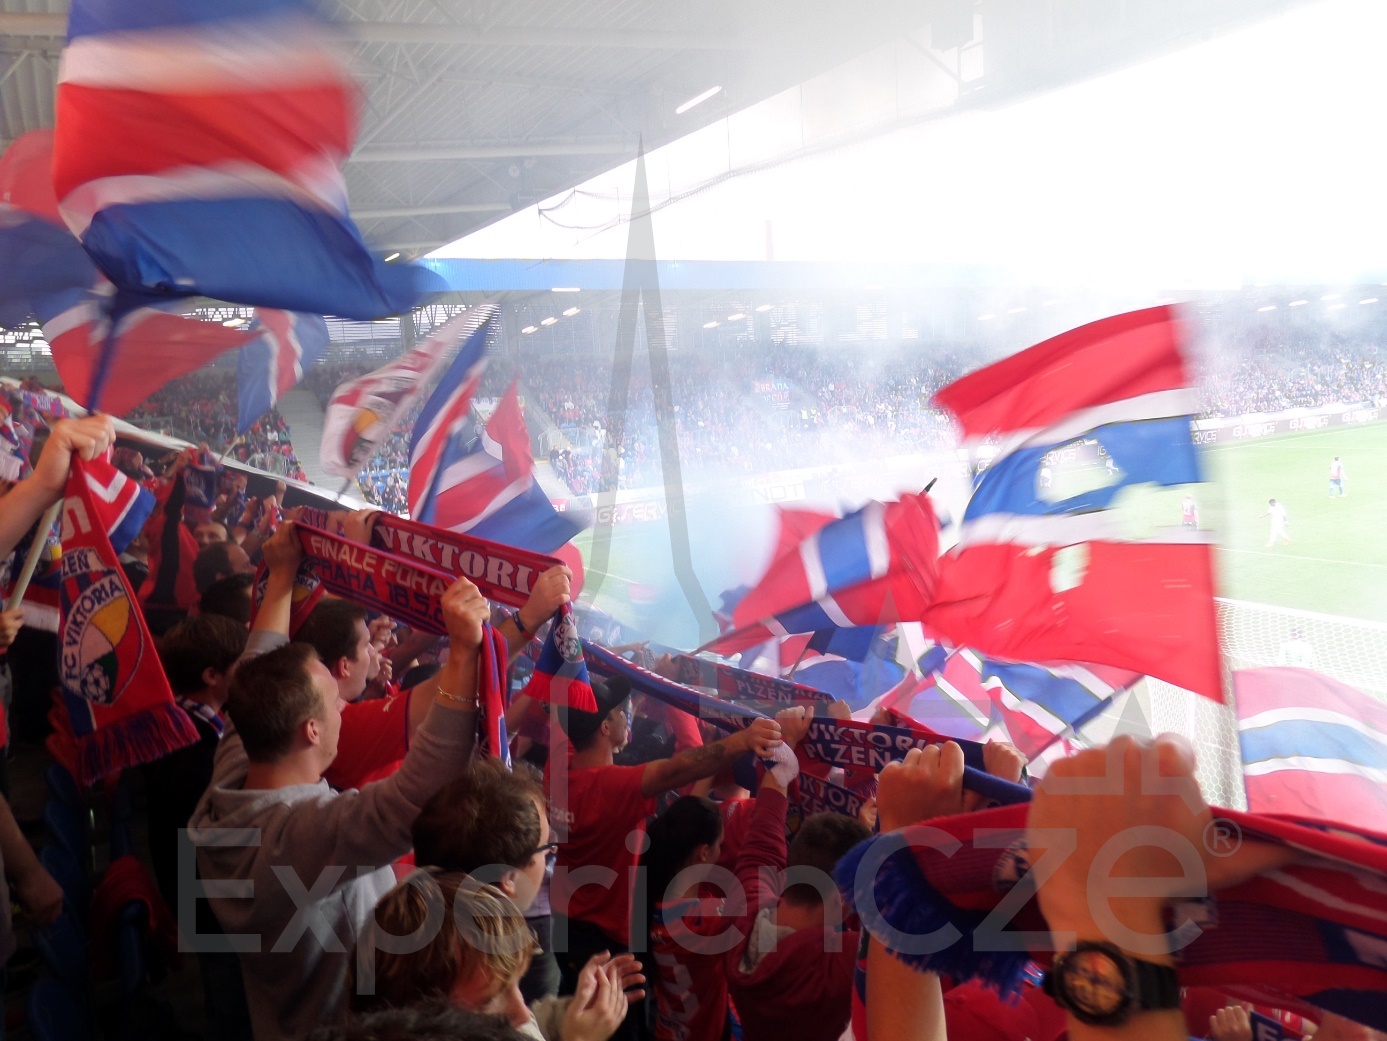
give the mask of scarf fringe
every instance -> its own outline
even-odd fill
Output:
[[[151,762],[198,741],[198,734],[194,725],[177,705],[170,702],[153,705],[101,727],[90,734],[76,738],[80,783],[89,786],[123,769]]]
[[[1027,951],[984,951],[974,948],[975,933],[986,917],[983,913],[956,908],[928,883],[911,849],[905,847],[890,854],[879,867],[874,878],[858,880],[862,860],[875,843],[886,840],[883,835],[859,844],[840,861],[835,874],[844,901],[856,911],[860,902],[867,905],[868,887],[881,917],[890,928],[909,937],[924,937],[952,925],[961,935],[948,948],[928,953],[901,952],[887,945],[893,956],[915,969],[947,975],[956,980],[977,979],[999,991],[1001,995],[1019,994],[1026,979],[1026,966],[1031,957]]]

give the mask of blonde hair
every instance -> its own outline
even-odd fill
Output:
[[[482,976],[490,980],[510,981],[521,975],[540,948],[517,906],[498,888],[476,881],[467,874],[428,868],[417,870],[387,893],[374,909],[358,942],[351,1001],[355,1011],[410,1005],[433,998],[447,999],[458,979]]]

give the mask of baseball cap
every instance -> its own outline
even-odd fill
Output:
[[[606,681],[592,679],[591,684],[597,705],[596,712],[588,712],[566,706],[559,706],[559,721],[574,744],[584,744],[597,733],[602,723],[613,709],[622,704],[631,696],[630,682],[621,677],[613,677]]]

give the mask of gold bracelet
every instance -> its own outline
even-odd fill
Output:
[[[444,699],[449,702],[476,710],[479,706],[479,700],[476,695],[466,696],[451,693],[445,690],[439,685],[436,689],[437,696]]]

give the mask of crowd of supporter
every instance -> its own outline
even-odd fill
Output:
[[[234,370],[212,369],[191,374],[167,384],[125,417],[131,423],[146,429],[175,436],[195,444],[206,443],[219,455],[230,447],[230,456],[240,462],[283,476],[305,481],[306,477],[292,444],[290,428],[278,411],[273,408],[258,420],[239,439],[237,433],[237,379]]]
[[[1219,822],[1198,792],[1193,749],[1178,738],[1118,741],[1051,761],[1036,782],[1018,748],[994,739],[967,762],[961,745],[920,730],[883,765],[826,749],[813,715],[847,719],[843,703],[746,716],[729,733],[656,694],[681,676],[676,661],[637,644],[611,649],[643,666],[592,677],[588,704],[575,683],[554,712],[546,702],[545,623],[574,598],[573,573],[560,564],[533,576],[518,611],[491,603],[466,576],[435,592],[438,621],[415,631],[349,597],[301,594],[303,546],[282,487],[206,471],[195,451],[154,463],[123,447],[114,462],[155,494],[156,507],[141,532],[121,532],[120,565],[154,636],[175,711],[187,716],[192,744],[142,737],[138,783],[120,781],[148,828],[148,850],[107,869],[143,911],[146,959],[159,929],[260,941],[186,945],[204,995],[206,1036],[229,1041],[536,1041],[759,1041],[887,1038],[893,1041],[1182,1041],[1195,1032],[1218,1041],[1247,1041],[1254,1016],[1269,1015],[1284,1039],[1308,1033],[1305,1003],[1250,1008],[1213,988],[1182,990],[1169,939],[1220,921],[1218,906],[1192,910],[1190,898],[1239,886],[1225,926],[1262,929],[1254,902],[1284,888],[1300,908],[1349,877],[1301,834],[1298,848],[1245,835],[1231,855],[1208,838]],[[98,461],[115,438],[109,419],[59,421],[29,476],[11,490],[0,513],[0,553],[8,554],[63,488],[74,455]],[[71,849],[38,858],[0,798],[0,851],[32,926],[81,929],[70,888],[83,884]],[[1063,953],[1031,964],[1024,948],[983,946],[984,912],[1018,882],[1042,847],[1048,859],[1024,927],[1040,951],[1048,927]],[[1333,994],[1337,1007],[1372,1022],[1385,1019],[1364,994],[1371,954]],[[1257,988],[1266,969],[1239,952],[1196,968]],[[1319,1041],[1364,1041],[1372,1033],[1332,1014],[1316,1013]],[[130,1024],[150,1023],[148,983],[134,979],[120,1001]],[[343,513],[331,520],[347,540],[366,544],[381,515]],[[1347,905],[1360,951],[1380,941],[1363,896]],[[59,712],[55,770],[80,772]],[[879,707],[869,719],[910,736],[914,723]],[[15,948],[7,908],[0,907],[0,966]],[[1334,858],[1355,857],[1343,826],[1324,842]],[[0,646],[13,646],[23,621],[0,615]],[[1369,895],[1378,882],[1362,869],[1353,884]],[[1306,945],[1289,936],[1284,957]]]
[[[610,356],[595,352],[573,356],[502,356],[494,359],[482,386],[481,396],[497,397],[513,377],[521,379],[532,430],[550,429],[548,462],[574,495],[598,493],[611,472],[619,489],[656,485],[663,479],[663,452],[676,446],[683,480],[700,480],[932,451],[952,446],[955,436],[948,418],[928,404],[933,393],[983,360],[976,345],[948,344],[870,350],[755,342],[726,347],[715,353],[669,351],[669,395],[657,398],[644,357],[637,355],[627,382],[620,439],[610,428],[614,372]],[[1206,416],[1237,415],[1327,404],[1387,401],[1387,371],[1371,338],[1245,325],[1233,331],[1200,376]],[[130,417],[220,450],[234,439],[234,378],[217,370],[174,381]],[[356,483],[364,500],[395,513],[405,511],[412,412],[366,463]],[[271,410],[233,451],[237,459],[294,476],[301,474],[283,418]],[[335,387],[368,371],[364,361],[323,364],[306,374],[305,383],[325,406]],[[661,426],[675,437],[672,446],[661,445]]]

